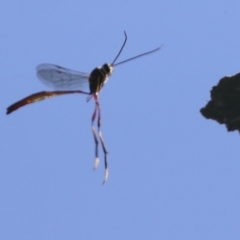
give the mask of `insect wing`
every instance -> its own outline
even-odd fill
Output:
[[[89,80],[89,74],[81,72],[68,69],[57,65],[49,64],[41,64],[36,67],[37,71],[37,75],[40,80],[45,84],[48,86],[52,87],[57,90],[67,90],[86,89],[88,86]]]

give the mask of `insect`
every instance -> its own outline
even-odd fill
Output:
[[[9,114],[17,109],[26,105],[32,103],[52,97],[67,94],[71,94],[76,93],[88,95],[87,100],[88,102],[92,97],[95,102],[95,108],[91,120],[91,124],[95,145],[95,156],[94,169],[98,168],[99,162],[99,151],[98,153],[99,139],[103,150],[104,156],[105,171],[103,184],[107,181],[108,177],[108,160],[107,156],[108,154],[102,135],[100,128],[101,126],[101,117],[100,106],[98,98],[98,94],[101,90],[103,86],[107,81],[109,76],[113,73],[113,67],[143,56],[157,51],[161,48],[161,46],[153,50],[140,54],[136,56],[120,62],[115,63],[122,51],[125,45],[127,40],[127,36],[125,30],[124,32],[125,38],[124,42],[117,55],[111,64],[106,63],[101,67],[97,67],[89,74],[77,71],[74,71],[57,65],[49,64],[41,64],[37,66],[37,77],[45,84],[55,88],[56,91],[44,91],[35,93],[24,98],[18,101],[11,105],[7,109],[7,114]],[[87,84],[90,91],[88,92],[82,91]],[[96,119],[97,123],[97,127],[98,131],[96,131],[94,124]]]

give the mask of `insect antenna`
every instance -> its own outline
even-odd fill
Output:
[[[112,65],[112,66],[116,66],[121,64],[132,60],[143,56],[149,54],[150,54],[161,49],[162,48],[162,44],[161,46],[153,50],[140,54],[136,56],[120,62]]]
[[[125,45],[127,40],[127,36],[125,31],[124,30],[125,39],[123,44],[119,52],[112,63],[111,66],[114,66],[115,61],[117,60],[123,49]]]

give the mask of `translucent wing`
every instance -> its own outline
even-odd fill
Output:
[[[41,64],[36,67],[37,71],[37,75],[40,80],[45,84],[57,90],[68,90],[81,89],[85,89],[87,88],[89,83],[88,78],[89,80],[89,74],[77,71],[72,70],[59,66],[51,64]]]

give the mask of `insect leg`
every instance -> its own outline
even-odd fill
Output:
[[[95,102],[95,107],[92,117],[91,122],[92,126],[91,126],[93,134],[95,145],[95,154],[94,169],[96,169],[98,167],[99,163],[98,147],[98,139],[94,125],[94,122],[96,117],[97,111],[97,106]]]
[[[96,101],[96,106],[98,110],[98,120],[97,124],[98,128],[98,134],[101,144],[104,154],[105,173],[104,178],[103,184],[107,181],[109,172],[108,171],[108,163],[107,154],[108,154],[103,138],[100,127],[101,127],[101,115],[100,106],[99,104],[97,95],[94,95],[95,103]]]
[[[89,93],[78,90],[74,90],[70,91],[50,91],[52,92],[46,91],[38,92],[28,96],[16,102],[7,108],[7,114],[9,114],[14,111],[21,107],[22,107],[28,104],[43,100],[47,98],[52,98],[50,97],[58,96],[66,94],[70,94],[77,93],[85,94],[89,95]]]

